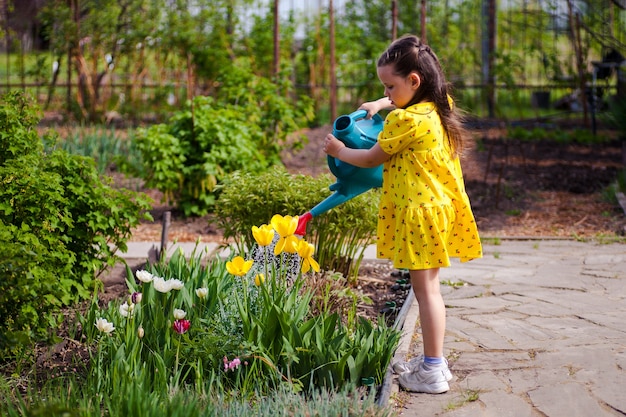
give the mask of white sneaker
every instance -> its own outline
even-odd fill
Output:
[[[396,362],[391,366],[394,372],[399,375],[406,372],[410,372],[418,369],[424,361],[424,355],[420,355],[415,357],[408,361],[400,361]],[[444,372],[446,379],[448,382],[452,380],[453,376],[448,367],[448,362],[446,358],[443,358],[445,364],[445,368]]]
[[[418,368],[424,360],[424,355],[420,355],[413,358],[408,361],[398,361],[392,364],[392,368],[395,373],[399,375],[400,374],[414,370]]]
[[[408,391],[419,393],[439,394],[449,391],[449,386],[445,372],[448,369],[446,364],[427,370],[423,364],[413,371],[402,373],[398,378],[400,386],[404,389]]]

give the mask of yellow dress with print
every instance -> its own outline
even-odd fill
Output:
[[[393,156],[383,164],[383,182],[377,230],[377,257],[392,260],[395,268],[410,269],[426,269],[450,266],[450,257],[459,257],[462,262],[482,257],[482,248],[475,220],[465,188],[459,158],[453,157],[438,114],[433,103],[419,103],[406,109],[393,110],[386,118],[384,127],[379,137],[379,143],[383,151]]]

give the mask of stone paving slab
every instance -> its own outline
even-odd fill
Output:
[[[447,330],[445,347],[451,370],[455,376],[448,393],[437,395],[407,393],[400,389],[390,398],[397,403],[397,413],[402,416],[506,416],[553,417],[626,416],[626,244],[598,244],[563,240],[543,241],[502,240],[499,244],[484,244],[485,258],[467,263],[454,263],[452,267],[441,271],[442,282],[455,283],[454,287],[441,287],[447,307]],[[410,350],[399,350],[396,356],[411,357],[421,352],[421,337],[417,319],[414,333],[406,332],[412,339]],[[411,308],[418,309],[415,301]]]

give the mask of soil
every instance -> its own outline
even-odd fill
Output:
[[[501,130],[492,128],[472,132],[473,139],[463,154],[462,162],[467,192],[470,198],[479,229],[483,238],[513,238],[517,239],[538,238],[589,238],[625,236],[626,218],[621,207],[605,198],[607,186],[615,181],[618,172],[624,168],[621,142],[617,140],[596,144],[562,144],[547,140],[529,143],[512,140],[505,137]],[[406,297],[408,289],[399,271],[395,271],[388,261],[364,261],[359,274],[359,289],[374,302],[370,305],[363,304],[361,314],[373,317],[384,311],[392,321]],[[209,217],[185,219],[172,207],[160,203],[162,195],[156,190],[144,190],[155,202],[152,214],[155,221],[142,223],[134,230],[131,241],[160,241],[162,230],[161,221],[164,212],[171,211],[171,222],[168,235],[169,241],[191,242],[199,239],[204,242],[222,242],[221,232],[209,223]],[[284,152],[283,161],[289,172],[315,176],[329,172],[325,156],[319,144],[332,129],[330,125],[304,131],[308,141],[301,150]],[[123,284],[123,280],[110,279],[111,285]],[[109,294],[117,292],[109,288]]]
[[[592,238],[601,235],[624,235],[626,223],[621,207],[605,197],[606,188],[616,180],[618,172],[624,168],[622,157],[622,142],[614,140],[598,144],[562,144],[547,140],[529,143],[507,139],[498,128],[473,132],[473,139],[461,158],[466,187],[482,237],[555,238]],[[221,241],[221,232],[209,224],[208,217],[185,219],[173,207],[161,204],[162,195],[156,190],[142,190],[154,199],[153,221],[140,224],[133,232],[132,241],[161,241],[161,218],[165,211],[172,211],[172,220],[169,230],[169,239],[180,241]],[[289,172],[316,176],[329,171],[320,143],[325,135],[331,131],[331,125],[305,131],[308,141],[300,151],[284,152],[283,161]]]

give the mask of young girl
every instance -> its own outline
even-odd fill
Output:
[[[385,97],[362,105],[369,117],[383,109],[391,109],[377,142],[371,149],[350,149],[330,133],[324,140],[324,150],[327,154],[353,165],[361,167],[373,167],[383,164],[383,181],[377,230],[377,257],[391,259],[395,268],[408,269],[413,290],[418,303],[423,340],[423,355],[411,361],[394,364],[394,370],[399,373],[399,383],[405,390],[428,393],[442,393],[449,390],[448,380],[453,379],[443,354],[443,348],[446,320],[445,305],[440,291],[439,268],[450,266],[450,257],[458,257],[463,261],[482,257],[482,248],[468,196],[465,191],[459,158],[464,134],[460,119],[454,110],[443,72],[435,53],[416,36],[406,35],[392,43],[377,61],[377,74],[385,89]]]

